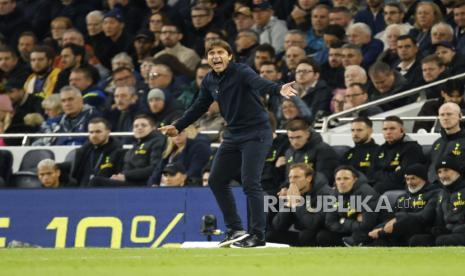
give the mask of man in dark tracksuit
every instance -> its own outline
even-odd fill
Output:
[[[417,234],[426,234],[430,231],[435,219],[435,213],[439,190],[432,184],[428,183],[427,178],[427,170],[425,166],[421,164],[412,164],[405,169],[406,193],[400,196],[393,207],[393,212],[389,213],[390,217],[376,228],[369,233],[369,236],[374,239],[372,246],[406,246],[410,245],[410,239]]]
[[[289,179],[290,183],[287,196],[291,197],[293,189],[300,196],[304,197],[305,202],[296,206],[289,206],[295,208],[295,211],[291,211],[283,210],[277,213],[272,222],[272,230],[267,232],[267,240],[299,246],[311,246],[316,244],[316,235],[318,231],[324,228],[325,215],[322,209],[318,209],[318,200],[322,200],[322,197],[328,195],[334,195],[334,192],[328,184],[326,178],[320,173],[314,172],[310,165],[302,163],[291,164]],[[288,230],[293,225],[298,232]]]
[[[315,171],[323,174],[327,179],[329,184],[333,182],[333,174],[334,170],[339,164],[339,160],[336,152],[328,144],[324,142],[320,134],[310,129],[308,123],[301,119],[295,119],[287,124],[287,132],[291,147],[285,152],[286,170],[286,177],[289,173],[290,165],[301,162],[309,164]],[[284,187],[288,186],[286,181],[283,186]]]
[[[381,194],[390,190],[400,190],[404,189],[404,169],[409,165],[417,163],[424,163],[424,157],[422,149],[418,142],[411,139],[405,133],[403,126],[403,122],[398,116],[387,116],[383,123],[383,135],[386,141],[380,148],[378,157],[376,158],[374,181],[375,179],[374,189]]]
[[[213,163],[209,179],[209,184],[222,211],[228,232],[224,241],[220,242],[219,247],[231,246],[236,247],[255,247],[265,245],[265,220],[263,190],[260,184],[260,179],[267,154],[272,143],[272,133],[267,113],[260,101],[260,93],[280,93],[286,97],[295,95],[296,91],[291,87],[292,83],[286,84],[282,86],[261,78],[249,66],[232,62],[232,50],[226,42],[219,40],[214,40],[207,46],[206,53],[208,61],[213,70],[206,75],[201,85],[199,95],[193,104],[175,124],[161,127],[161,131],[169,136],[175,136],[189,125],[193,123],[207,111],[211,103],[216,100],[219,104],[221,114],[227,122],[227,127],[224,133],[224,140],[217,152]],[[228,183],[232,180],[240,167],[242,182],[250,213],[249,228],[249,235],[243,230],[241,220],[237,212],[233,195]]]
[[[368,232],[376,226],[378,215],[376,211],[379,195],[371,186],[367,184],[363,176],[359,177],[358,173],[352,166],[340,166],[335,171],[335,178],[337,202],[334,206],[335,210],[326,213],[325,225],[325,229],[318,232],[316,240],[318,246],[340,246],[345,245],[350,246],[363,244],[369,241]],[[357,206],[350,206],[351,202],[364,202],[368,196],[370,198],[366,204],[371,210],[363,208],[363,205]]]
[[[109,136],[110,132],[110,126],[107,120],[98,117],[91,120],[88,125],[89,137],[89,142],[87,142],[76,151],[76,154],[71,175],[77,182],[80,187],[88,187],[91,179],[96,176],[110,177],[119,171],[119,166],[122,162],[122,148],[120,143],[112,137]]]
[[[133,125],[134,136],[136,141],[131,149],[127,151],[124,157],[124,162],[123,169],[117,174],[113,174],[110,179],[103,177],[94,177],[91,181],[90,186],[111,186],[115,187],[126,186],[145,186],[154,169],[159,166],[162,159],[162,154],[165,148],[166,142],[166,138],[154,128],[154,123],[148,115],[138,115],[135,119]]]
[[[373,181],[374,173],[374,162],[378,156],[380,146],[376,143],[372,137],[372,121],[365,117],[358,117],[353,120],[351,125],[352,139],[355,145],[343,157],[342,163],[346,165],[350,165],[366,176],[370,185]]]
[[[430,182],[439,184],[435,168],[439,160],[440,160],[448,156],[453,156],[459,159],[464,166],[465,162],[465,130],[461,129],[460,122],[462,116],[460,107],[454,103],[446,103],[441,106],[439,110],[439,121],[442,127],[441,136],[433,143],[430,158],[431,163],[429,168],[428,177]]]
[[[443,184],[443,189],[440,194],[436,210],[436,220],[431,230],[431,234],[421,235],[416,235],[411,238],[411,246],[429,246],[433,245],[440,246],[465,246],[465,181],[462,175],[463,167],[457,158],[449,156],[439,161],[436,166],[439,180]]]

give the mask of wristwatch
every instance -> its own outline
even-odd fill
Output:
[[[339,222],[340,224],[344,224],[345,220],[345,218],[343,217],[341,218],[340,218]]]

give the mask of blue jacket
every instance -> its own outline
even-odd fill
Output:
[[[374,17],[374,15],[368,7],[364,10],[362,10],[357,13],[354,18],[354,22],[356,23],[360,22],[364,23],[368,25],[372,31],[372,36],[373,36],[378,33],[385,30],[386,24],[385,26],[384,15],[382,8]]]
[[[260,95],[267,93],[280,93],[281,85],[261,78],[255,71],[247,65],[231,62],[223,73],[218,74],[213,71],[207,74],[201,85],[199,96],[193,104],[175,124],[176,129],[181,131],[201,117],[208,109],[211,103],[216,100],[219,104],[221,114],[227,123],[227,127],[231,134],[246,133],[252,130],[257,130],[270,128],[269,123],[268,114],[261,102]]]

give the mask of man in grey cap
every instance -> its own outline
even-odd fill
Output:
[[[416,246],[429,246],[433,245],[440,246],[461,246],[465,245],[465,193],[465,181],[462,176],[463,167],[459,160],[451,155],[439,160],[436,166],[436,170],[439,180],[443,184],[443,189],[439,197],[438,204],[438,208],[436,208],[436,220],[431,230],[431,234],[421,235],[415,235],[411,240],[411,245]]]
[[[183,106],[179,101],[173,98],[173,96],[166,93],[162,90],[158,88],[154,88],[149,91],[147,98],[148,106],[149,104],[150,115],[153,119],[156,127],[161,127],[166,125],[170,125],[174,120],[181,117],[184,111]]]

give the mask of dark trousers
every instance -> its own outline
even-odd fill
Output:
[[[441,235],[436,237],[430,234],[422,234],[413,236],[410,241],[410,246],[465,246],[465,233],[453,233]]]
[[[243,230],[241,219],[238,214],[234,198],[229,184],[239,169],[241,172],[241,180],[244,192],[247,198],[247,202],[249,215],[249,233],[257,235],[260,238],[264,238],[265,226],[264,194],[260,182],[265,160],[272,143],[272,137],[270,128],[265,130],[253,131],[247,134],[234,136],[225,134],[225,138],[218,150],[214,159],[209,179],[209,185],[223,214],[226,227],[230,230]]]

